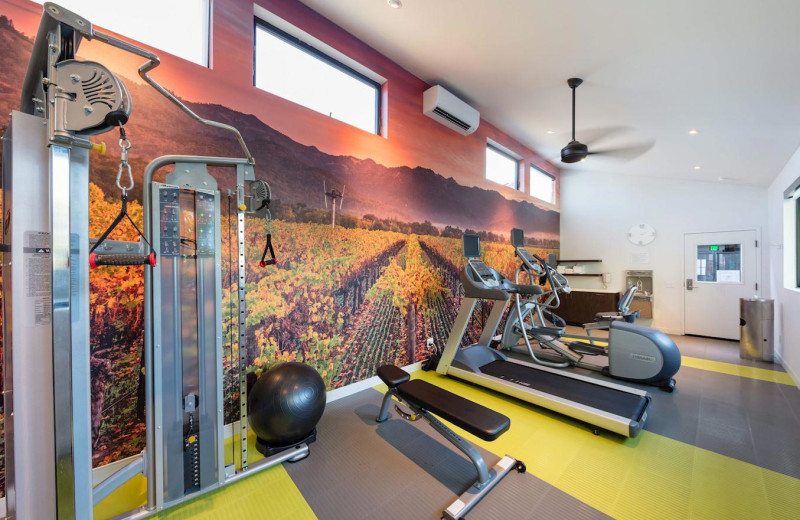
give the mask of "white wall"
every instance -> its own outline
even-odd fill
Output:
[[[621,175],[562,171],[561,188],[561,257],[567,259],[603,259],[602,271],[613,273],[609,288],[623,290],[625,282],[624,271],[631,269],[650,269],[654,271],[654,319],[651,325],[671,334],[681,334],[682,325],[683,285],[683,235],[687,232],[718,231],[761,228],[762,244],[766,236],[767,212],[767,188],[760,187]],[[636,246],[627,241],[627,233],[631,225],[646,222],[656,228],[656,239],[648,246]],[[599,278],[574,278],[570,280],[574,287],[601,288]],[[764,289],[767,278],[767,247],[762,247],[762,272],[760,289]],[[633,264],[632,253],[648,253],[649,262]],[[800,173],[800,157],[796,167]],[[761,290],[759,295],[764,296],[768,292]]]
[[[794,229],[784,229],[784,204],[783,193],[800,175],[800,149],[798,149],[778,176],[768,188],[768,209],[769,231],[768,239],[770,272],[769,283],[770,294],[775,300],[775,332],[776,350],[782,358],[784,367],[791,373],[795,381],[800,383],[800,312],[800,290],[784,287],[787,283],[791,286],[795,277],[791,271],[792,267],[794,239],[789,236]]]

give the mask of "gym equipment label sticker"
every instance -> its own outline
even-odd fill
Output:
[[[50,232],[25,231],[23,245],[24,281],[25,296],[29,307],[33,312],[28,314],[28,325],[33,326],[49,325],[52,320],[52,307],[51,286],[52,268],[51,263]]]

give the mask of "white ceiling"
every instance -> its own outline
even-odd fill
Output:
[[[569,167],[578,170],[615,172],[625,174],[769,185],[800,143],[800,2],[796,0],[676,0],[670,1],[620,0],[404,0],[402,9],[391,9],[385,0],[300,0],[430,84],[443,84],[480,110],[481,116],[554,161],[570,136],[570,92],[565,80],[576,75],[586,81],[577,91],[577,139],[590,145],[591,130],[613,127],[619,130],[596,145],[595,149],[656,141],[650,151],[628,162],[596,156]],[[694,137],[687,133],[693,127],[701,131]]]

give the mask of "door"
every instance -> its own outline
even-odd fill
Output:
[[[739,340],[739,298],[751,298],[759,292],[760,270],[758,255],[758,234],[756,230],[704,233],[689,233],[684,235],[684,333],[735,340]]]

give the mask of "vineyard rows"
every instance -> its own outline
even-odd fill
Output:
[[[248,217],[245,238],[248,275],[246,281],[248,371],[258,371],[286,361],[301,361],[315,368],[331,388],[371,376],[380,362],[407,363],[427,356],[425,340],[430,337],[443,348],[462,297],[457,274],[464,265],[460,239],[402,234],[398,232],[335,228],[318,224],[274,221],[272,231],[278,264],[263,269],[257,265],[263,251],[266,230],[264,220]],[[139,452],[144,428],[137,399],[141,377],[140,363],[143,340],[143,268],[109,267],[91,271],[92,428],[95,466]],[[236,220],[222,215],[222,252],[224,352],[226,419],[234,418],[232,404],[238,400],[238,353],[234,326],[238,317]],[[90,234],[98,237],[119,211],[119,202],[107,200],[100,188],[90,185]],[[484,259],[510,276],[516,267],[512,249],[508,244],[483,243]],[[124,221],[112,238],[120,240],[136,240],[136,232]],[[488,315],[488,306],[481,306],[470,326],[470,337],[479,332],[480,318]],[[128,209],[135,221],[141,225],[142,207],[130,201]]]
[[[334,386],[338,387],[374,376],[376,367],[389,363],[400,365],[407,365],[408,359],[404,346],[407,341],[402,316],[393,303],[391,295],[380,294],[365,305],[350,337],[341,364],[342,368],[335,381]]]

